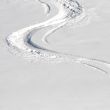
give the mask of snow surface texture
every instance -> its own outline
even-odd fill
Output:
[[[55,32],[51,34],[47,38],[48,43],[42,42],[42,38],[45,32],[49,33],[48,30],[59,27],[60,25],[51,26],[49,29],[39,29],[39,31],[35,30],[32,34],[31,41],[31,46],[26,40],[25,45],[29,50],[32,45],[32,50],[39,51],[38,57],[33,55],[30,51],[21,50],[21,46],[14,42],[20,49],[14,45],[15,47],[10,48],[12,44],[9,46],[7,46],[6,39],[7,37],[12,35],[13,33],[31,25],[36,24],[43,23],[41,22],[46,21],[56,15],[58,10],[53,4],[49,2],[50,10],[49,12],[47,5],[44,6],[47,7],[47,16],[43,11],[42,5],[39,1],[31,0],[0,0],[0,110],[110,110],[110,78],[102,72],[96,70],[88,66],[86,67],[77,61],[76,62],[72,60],[73,56],[69,55],[59,54],[60,53],[66,53],[70,54],[83,56],[87,56],[87,58],[94,58],[110,62],[110,30],[110,0],[83,0],[82,4],[79,0],[78,1],[85,11],[86,15],[81,21],[77,22],[70,22],[66,24]],[[11,51],[16,54],[21,56],[23,56],[19,54],[24,52],[24,58],[31,59],[35,60],[39,60],[34,62],[36,63],[30,62],[12,54],[10,54],[9,51]],[[109,71],[108,67],[103,66],[103,63],[93,63],[107,71]],[[40,56],[40,52],[47,55],[51,55],[55,54],[52,59],[46,57]],[[66,60],[61,57],[57,60],[56,55],[60,56],[64,56]],[[62,62],[63,63],[53,63],[57,61]],[[51,0],[49,0],[41,0],[47,2]],[[79,62],[83,59],[79,57]],[[43,59],[47,62],[42,62]],[[53,53],[56,51],[58,54]],[[35,48],[37,44],[37,50]],[[9,47],[9,50],[8,49],[5,47]],[[48,50],[52,50],[51,52]],[[68,56],[70,59],[69,61]],[[24,40],[23,43],[24,46]]]

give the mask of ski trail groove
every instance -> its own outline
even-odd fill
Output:
[[[71,23],[73,24],[81,21],[86,15],[85,11],[79,3],[75,0],[55,0],[54,3],[54,4],[58,10],[59,10],[57,15],[56,15],[50,19],[41,23],[30,26],[14,32],[6,38],[6,42],[11,51],[16,54],[22,56],[27,59],[35,62],[38,61],[55,62],[57,63],[62,62],[70,62],[79,63],[93,68],[101,71],[107,74],[110,72],[110,63],[105,61],[93,58],[88,58],[81,56],[72,55],[67,53],[67,54],[54,51],[55,50],[50,50],[33,43],[31,40],[31,38],[34,34],[36,32],[40,30],[40,29],[47,28],[51,26],[54,27],[54,28],[49,31],[43,36],[42,40],[44,43],[48,43],[48,39],[47,41],[48,36],[60,28],[61,28],[66,25],[66,24]],[[45,4],[48,6],[50,12],[50,8],[48,4]],[[44,4],[45,3],[39,0],[41,2]]]

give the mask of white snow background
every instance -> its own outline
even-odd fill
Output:
[[[96,70],[79,64],[73,63],[48,64],[40,62],[32,63],[25,60],[21,57],[16,56],[11,54],[8,50],[6,45],[5,38],[13,32],[33,24],[41,22],[47,19],[55,14],[54,6],[50,15],[46,16],[42,7],[40,3],[33,0],[0,0],[0,110],[110,110],[110,78],[101,72]],[[84,6],[87,9],[92,9],[93,11],[89,13],[92,15],[88,23],[85,21],[77,26],[69,26],[55,32],[49,39],[51,43],[51,49],[72,54],[86,56],[105,60],[110,62],[110,30],[110,4],[109,0],[101,0],[103,1],[95,0],[83,0]],[[32,38],[33,42],[40,44],[39,40],[41,36],[40,37],[40,32]]]

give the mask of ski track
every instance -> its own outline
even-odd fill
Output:
[[[50,50],[33,43],[31,40],[31,38],[34,34],[36,32],[40,30],[41,29],[51,27],[49,26],[54,27],[46,33],[42,38],[43,43],[49,44],[48,43],[48,39],[46,38],[50,37],[48,36],[60,28],[67,25],[68,24],[73,24],[81,21],[86,15],[86,13],[83,7],[75,0],[55,0],[54,4],[58,10],[58,14],[56,15],[50,19],[41,23],[30,26],[14,32],[6,38],[6,42],[8,46],[10,51],[15,54],[21,56],[25,57],[24,58],[34,62],[39,61],[52,62],[56,63],[65,62],[70,62],[79,63],[93,68],[101,71],[107,74],[109,73],[110,69],[110,64],[109,62],[93,58],[87,58],[82,56],[78,56],[64,53],[57,52],[53,50]],[[49,12],[51,8],[50,7],[48,4],[39,0],[43,5],[47,6]]]

